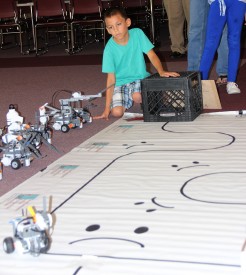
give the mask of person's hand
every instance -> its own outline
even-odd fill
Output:
[[[158,74],[162,77],[178,77],[181,75],[176,72],[162,71],[162,72]]]
[[[109,120],[109,118],[110,110],[104,110],[104,112],[99,116],[94,116],[93,118],[94,120],[101,119]]]

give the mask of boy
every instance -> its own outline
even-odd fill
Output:
[[[146,66],[143,53],[146,53],[151,62],[160,75],[164,77],[175,77],[180,75],[177,73],[164,71],[161,62],[153,50],[154,46],[143,32],[143,31],[137,28],[128,30],[131,24],[131,20],[127,16],[123,8],[111,8],[105,12],[104,17],[106,28],[108,32],[112,36],[108,42],[104,50],[103,59],[102,71],[107,74],[107,82],[106,101],[105,108],[102,114],[99,116],[94,117],[94,119],[104,119],[108,120],[110,112],[115,117],[122,117],[126,109],[130,108],[134,103],[142,103],[141,90],[141,84],[140,80],[150,75],[146,70]]]

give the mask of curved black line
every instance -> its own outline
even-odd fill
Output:
[[[175,208],[173,207],[165,206],[160,204],[156,202],[156,197],[154,197],[151,199],[153,203],[154,204],[160,207],[165,208]]]
[[[121,238],[105,237],[96,237],[94,238],[88,238],[80,239],[75,241],[69,242],[69,244],[73,244],[79,242],[91,240],[102,240],[100,239],[105,240],[105,239],[108,240],[116,240],[128,242],[136,244],[140,246],[140,247],[144,247],[144,245],[142,243],[127,239]]]
[[[213,149],[218,149],[223,148],[229,146],[233,143],[234,143],[236,139],[235,136],[221,132],[207,132],[205,133],[210,133],[224,135],[232,138],[232,141],[229,143],[225,145],[212,148]],[[165,126],[169,123],[165,123],[162,127],[162,130],[168,132],[172,133],[191,134],[200,134],[203,132],[177,132],[165,129]],[[199,151],[207,150],[211,150],[211,148],[209,149],[200,149]],[[195,150],[190,150],[193,151]]]
[[[191,168],[203,166],[201,167],[208,167],[211,165],[194,165],[192,166],[183,167],[178,169],[176,170],[178,171],[182,171],[180,170]]]
[[[79,188],[66,199],[51,211],[51,215],[53,213],[60,208],[68,201],[72,198],[78,193],[92,181],[96,178],[102,173],[115,162],[119,159],[125,156],[133,154],[131,153],[133,152],[129,153],[125,155],[120,156],[111,161],[110,163],[103,168],[96,174],[83,185]]]
[[[152,146],[155,144],[140,144],[138,145],[132,145],[125,148],[125,149],[129,149],[134,147],[145,146]]]
[[[117,157],[113,160],[90,179],[83,185],[79,188],[66,199],[51,211],[51,214],[58,210],[60,208],[67,202],[72,198],[84,188],[91,182],[101,174],[109,167],[118,160],[124,157],[129,156],[133,154],[147,153],[150,152],[188,152],[205,151],[219,149],[229,146],[233,143],[235,142],[235,137],[231,135],[227,134],[223,134],[229,136],[232,138],[232,141],[226,145],[204,149],[186,149],[180,150],[182,149],[175,150],[171,149],[159,150],[151,150],[132,152],[128,153]],[[162,126],[162,128],[167,124],[167,123]]]
[[[92,256],[100,258],[105,258],[114,260],[123,260],[140,261],[159,262],[175,263],[188,264],[203,265],[216,266],[220,266],[237,268],[241,268],[241,265],[231,264],[220,263],[208,262],[200,262],[190,261],[174,260],[160,259],[142,258],[137,258],[119,257],[114,256],[96,255],[89,255]],[[54,256],[58,256],[62,255],[63,257],[64,255],[71,256],[82,257],[85,255],[81,254],[70,254],[52,253],[46,253],[46,255]]]
[[[189,182],[199,178],[211,175],[222,174],[246,174],[246,172],[230,172],[226,171],[228,172],[217,172],[201,175],[190,179],[184,183],[180,190],[180,193],[185,197],[191,200],[200,202],[213,204],[230,205],[246,205],[246,201],[245,203],[235,203],[225,202],[207,201],[203,200],[195,199],[185,194],[184,190],[187,185]]]

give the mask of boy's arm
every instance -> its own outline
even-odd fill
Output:
[[[159,74],[160,76],[165,77],[175,77],[179,76],[179,74],[175,72],[172,72],[164,71],[162,64],[159,58],[156,54],[152,48],[147,54],[148,57],[152,64],[155,68]]]
[[[104,119],[108,120],[110,112],[110,107],[113,95],[114,90],[115,78],[115,74],[113,73],[109,73],[108,72],[107,77],[106,87],[110,87],[106,90],[106,97],[105,108],[103,112],[100,116],[96,116],[92,118],[94,119]]]

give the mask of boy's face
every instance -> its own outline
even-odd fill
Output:
[[[120,44],[124,44],[128,42],[128,28],[131,24],[131,21],[128,17],[127,19],[123,18],[120,14],[115,14],[117,15],[114,15],[105,19],[106,28],[109,34],[112,35],[115,41],[116,42]]]

